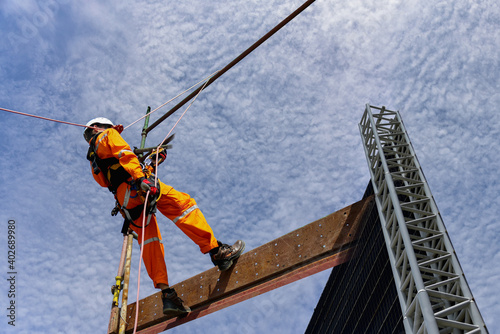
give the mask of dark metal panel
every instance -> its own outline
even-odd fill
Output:
[[[350,261],[335,267],[332,272],[313,314],[305,334],[346,333],[404,333],[403,316],[399,304],[395,285],[377,211],[374,206],[359,228],[359,237],[357,246]],[[373,195],[373,189],[368,186],[365,196]]]

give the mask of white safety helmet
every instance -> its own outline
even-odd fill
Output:
[[[114,125],[109,119],[102,117],[97,117],[87,122],[86,126],[91,126],[99,124],[102,125],[106,125],[109,127],[115,126]],[[92,133],[93,129],[89,128],[85,128],[83,135],[86,141],[87,141],[88,143],[92,136]]]

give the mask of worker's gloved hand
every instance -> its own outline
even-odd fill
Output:
[[[159,194],[159,188],[154,185],[154,180],[148,179],[144,177],[141,178],[136,181],[140,188],[141,189],[146,192],[149,191],[150,191],[150,193],[153,197]]]

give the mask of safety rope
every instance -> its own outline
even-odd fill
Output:
[[[200,84],[200,83],[205,82],[202,89],[206,87],[209,79],[216,75],[220,71],[218,70],[205,78],[196,83],[190,87],[169,100],[164,103],[145,115],[136,120],[122,129],[125,130],[146,117],[157,111],[171,102],[184,94]],[[93,127],[81,124],[54,119],[36,115],[17,111],[0,107],[0,110],[16,114],[45,120],[59,123],[87,128],[95,128]],[[199,95],[199,91],[195,98]],[[191,104],[195,101],[193,100]]]
[[[168,138],[184,116],[196,100],[199,95],[204,89],[208,83],[210,76],[205,82],[205,83],[202,88],[196,95],[186,109],[181,115],[177,121],[165,137],[160,143],[162,143]],[[159,149],[161,148],[161,144],[157,146],[156,153],[156,161],[158,161],[158,157]],[[156,173],[155,175],[155,182],[156,180]],[[212,76],[215,75],[216,71]]]
[[[148,199],[150,192],[149,190],[146,194],[144,207],[143,212],[142,229],[140,253],[139,259],[138,278],[137,289],[136,306],[136,310],[134,326],[133,334],[135,334],[137,329],[138,320],[139,304],[140,284],[141,270],[141,266],[144,248],[144,239],[145,231],[146,223],[145,225]]]
[[[8,109],[0,107],[0,110],[12,113],[30,117],[37,118],[45,120],[59,123],[76,126],[88,128],[94,128],[92,127],[80,124],[69,122],[63,121],[45,117],[35,115],[21,112]]]
[[[200,83],[205,82],[205,84],[203,88],[205,87],[209,79],[211,78],[219,72],[219,70],[218,70],[204,79],[191,86],[191,87],[185,90],[169,100],[156,108],[140,118],[125,127],[124,126],[124,130],[128,128],[146,117],[150,115],[158,110],[184,94],[200,84]]]

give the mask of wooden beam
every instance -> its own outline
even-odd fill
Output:
[[[356,203],[243,254],[229,271],[221,272],[215,267],[173,286],[182,299],[193,311],[183,318],[169,319],[162,314],[161,292],[156,293],[139,301],[140,317],[137,328],[139,333],[158,333],[253,297],[345,262],[349,260],[358,238],[358,232],[364,220],[364,216],[373,205],[373,196]],[[135,310],[137,303],[128,304],[127,317],[127,333],[132,333],[135,320]]]
[[[266,282],[247,289],[223,299],[201,306],[195,309],[186,316],[181,318],[174,318],[166,320],[160,323],[136,332],[142,334],[156,334],[178,326],[190,321],[197,319],[225,308],[288,284],[343,263],[349,260],[351,255],[351,249],[347,249],[320,261],[315,262],[306,266],[300,270],[295,270],[289,273]]]

